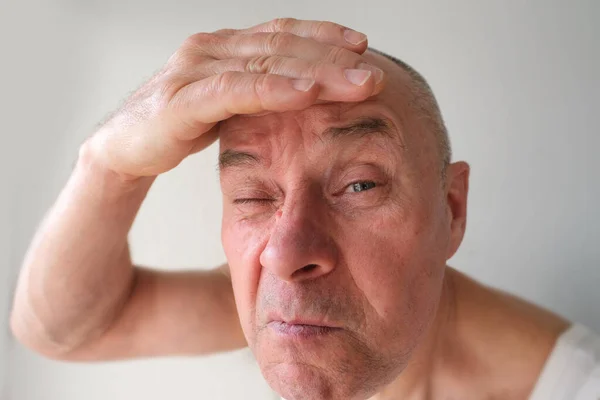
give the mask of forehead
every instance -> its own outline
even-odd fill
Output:
[[[405,71],[390,60],[371,51],[367,51],[363,56],[372,64],[382,69],[385,73],[385,86],[381,92],[361,102],[333,102],[314,105],[301,111],[276,112],[268,112],[251,115],[237,115],[223,121],[219,125],[220,144],[222,149],[234,147],[239,144],[257,144],[274,134],[281,136],[291,130],[297,130],[303,135],[318,139],[320,133],[325,131],[327,127],[340,125],[366,117],[380,118],[386,120],[399,135],[398,140],[403,145],[409,122],[408,107],[408,88],[409,78]]]

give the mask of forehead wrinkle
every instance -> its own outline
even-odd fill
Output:
[[[383,98],[377,95],[368,100],[358,103],[351,103],[337,102],[313,106],[303,112],[290,113],[286,119],[285,113],[277,113],[254,119],[263,120],[258,125],[252,124],[248,127],[234,125],[233,129],[227,129],[229,135],[235,131],[237,139],[244,138],[242,142],[246,145],[265,145],[264,140],[270,142],[269,147],[275,159],[268,161],[273,162],[280,157],[291,144],[288,139],[278,140],[274,137],[270,137],[276,128],[281,129],[280,122],[288,129],[290,122],[300,130],[299,134],[305,138],[300,140],[303,149],[309,149],[317,143],[327,146],[327,144],[342,141],[382,139],[383,143],[393,141],[402,151],[406,150],[403,133],[396,118],[401,119],[399,115],[382,102]],[[221,170],[231,166],[250,167],[265,163],[262,149],[257,153],[231,149],[223,151],[219,158],[219,165]],[[274,138],[280,147],[276,150],[272,148]],[[274,124],[273,118],[277,119],[280,123]],[[308,157],[312,152],[304,152]],[[314,112],[306,113],[311,108]],[[282,119],[289,120],[283,124]],[[283,160],[278,160],[278,164]]]

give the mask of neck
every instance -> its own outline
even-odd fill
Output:
[[[444,343],[448,341],[448,337],[452,334],[456,309],[454,278],[454,272],[451,268],[447,267],[443,283],[438,309],[435,317],[420,343],[416,348],[408,365],[397,378],[369,400],[388,400],[395,399],[416,400],[431,398],[433,383],[436,379],[436,366],[441,364],[444,351]]]

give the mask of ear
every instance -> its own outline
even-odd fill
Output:
[[[458,162],[448,165],[446,179],[446,195],[448,219],[450,222],[450,239],[446,259],[451,258],[457,251],[463,239],[466,228],[467,210],[467,202],[469,183],[470,166],[465,162]]]

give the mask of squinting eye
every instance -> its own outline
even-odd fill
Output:
[[[359,192],[369,190],[377,186],[375,182],[371,181],[364,181],[360,182],[356,182],[348,186],[348,190],[352,192]]]
[[[234,202],[236,204],[260,203],[259,204],[272,202],[272,199],[260,198],[242,198],[240,199],[235,199]]]

